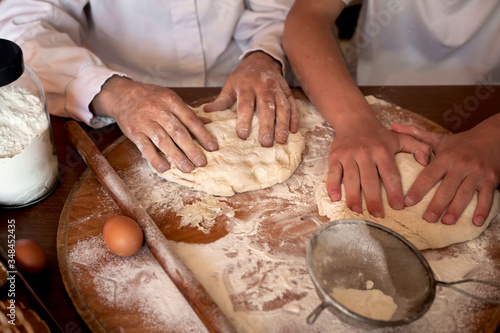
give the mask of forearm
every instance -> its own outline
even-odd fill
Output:
[[[291,10],[286,22],[283,43],[291,65],[303,89],[327,121],[335,128],[340,128],[350,122],[367,123],[372,122],[376,119],[364,97],[351,77],[344,62],[343,57],[334,36],[331,32],[335,19],[343,7],[339,0],[337,5],[324,5],[330,7],[326,10],[322,8],[314,8],[313,4],[306,8],[299,4]]]
[[[500,112],[484,120],[475,127],[478,128],[492,130],[497,130],[495,131],[500,137]]]

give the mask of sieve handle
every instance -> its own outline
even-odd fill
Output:
[[[305,221],[310,220],[314,222],[319,226],[323,226],[323,224],[317,217],[311,216],[303,216],[302,218],[301,216],[301,221]]]
[[[491,298],[486,298],[475,295],[456,287],[455,285],[457,284],[472,283],[476,283],[493,286],[500,287],[500,283],[496,282],[488,281],[473,279],[464,279],[466,280],[462,280],[451,282],[436,281],[436,283],[449,288],[457,292],[474,299],[487,302],[496,304],[500,304],[500,300],[496,300]]]
[[[328,307],[329,304],[326,302],[322,302],[319,306],[315,308],[312,313],[306,318],[307,324],[312,325],[317,319],[323,310]]]

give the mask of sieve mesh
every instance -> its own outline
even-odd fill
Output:
[[[310,242],[307,255],[309,269],[314,282],[324,300],[355,318],[375,324],[384,325],[397,325],[407,323],[416,319],[426,312],[432,302],[435,294],[435,279],[429,266],[418,250],[407,241],[397,234],[386,228],[377,224],[362,220],[339,220],[328,224],[317,231]],[[346,308],[330,295],[334,288],[366,290],[369,283],[373,283],[373,289],[377,289],[391,297],[397,306],[397,310],[389,321],[382,321],[372,318],[366,318]]]

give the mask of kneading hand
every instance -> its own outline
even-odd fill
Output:
[[[298,131],[298,109],[289,87],[281,72],[281,65],[271,57],[263,52],[258,51],[247,56],[229,76],[216,100],[206,105],[204,111],[209,112],[227,109],[237,101],[238,118],[236,132],[241,139],[247,139],[251,133],[251,122],[255,108],[259,116],[259,140],[262,146],[269,147],[273,145],[274,139],[279,143],[286,143],[290,130],[293,134]]]
[[[424,215],[424,219],[430,222],[437,222],[445,210],[447,211],[441,219],[442,224],[455,224],[471,200],[475,192],[478,191],[478,199],[472,222],[476,226],[483,225],[488,215],[492,205],[494,193],[500,182],[500,132],[498,127],[482,124],[468,131],[456,134],[447,135],[428,132],[413,126],[406,126],[395,124],[392,129],[400,133],[408,134],[432,146],[434,152],[436,156],[420,174],[406,195],[405,204],[411,206],[419,202],[429,190],[442,180]]]
[[[190,134],[192,134],[207,151],[218,150],[218,143],[205,127],[202,119],[197,116],[182,100],[174,91],[154,85],[139,83],[122,77],[114,76],[106,81],[101,91],[93,100],[92,106],[96,114],[114,118],[122,131],[138,148],[151,165],[162,173],[170,168],[169,162],[159,154],[158,149],[173,160],[176,166],[184,172],[190,172],[196,167],[204,166],[207,162],[204,153],[195,143]]]
[[[392,132],[380,125],[376,119],[369,124],[364,125],[358,122],[354,122],[349,126],[335,129],[335,137],[331,146],[328,163],[329,167],[327,181],[327,191],[332,201],[339,201],[341,197],[341,184],[343,179],[347,204],[350,209],[358,213],[362,213],[361,189],[365,200],[368,212],[375,217],[383,217],[384,213],[382,204],[380,178],[386,190],[389,203],[393,209],[399,210],[404,208],[404,198],[400,175],[395,162],[395,154],[399,152],[412,153],[420,164],[427,165],[432,149],[427,145],[409,136]]]

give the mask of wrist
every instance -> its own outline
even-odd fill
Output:
[[[267,67],[271,67],[281,73],[283,68],[282,63],[267,53],[261,50],[257,50],[252,52],[245,57],[243,61],[250,61],[259,63]]]
[[[119,103],[118,96],[126,96],[125,90],[127,85],[132,81],[128,78],[116,75],[113,75],[105,81],[101,88],[100,92],[95,96],[90,105],[90,109],[95,115],[112,117],[116,119],[114,115],[114,107]],[[121,92],[118,94],[115,92]]]
[[[361,93],[352,95],[345,93],[335,97],[330,96],[323,100],[326,102],[321,106],[321,110],[326,110],[322,114],[325,119],[336,131],[349,128],[358,128],[367,125],[373,126],[376,125],[380,125],[379,121],[371,107]]]

